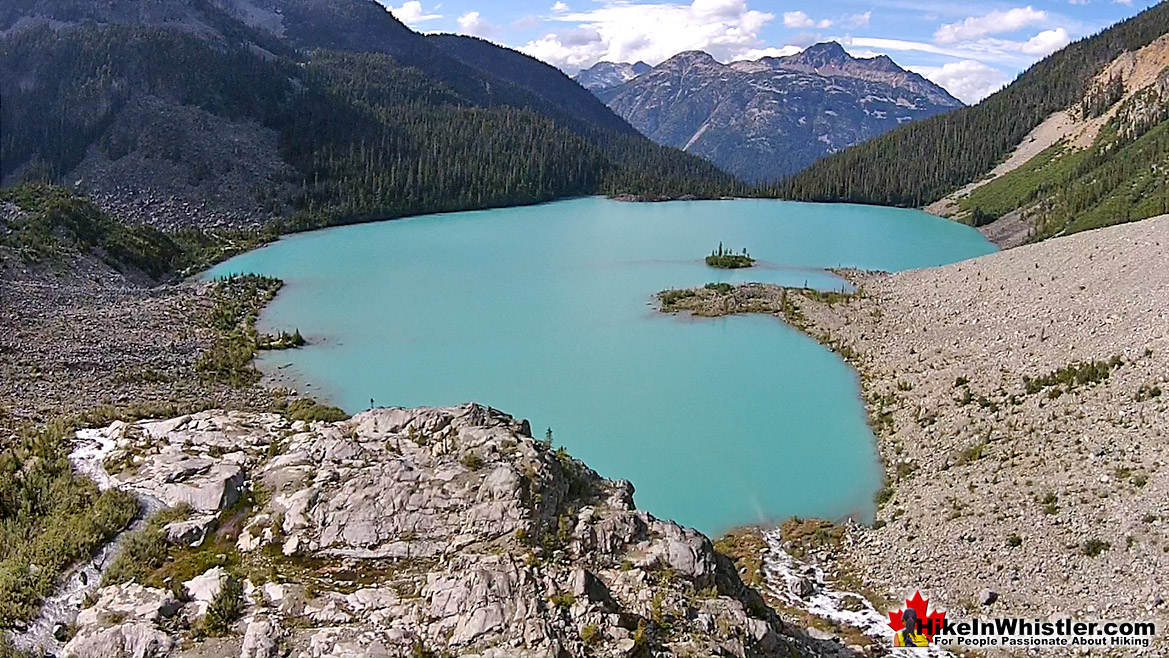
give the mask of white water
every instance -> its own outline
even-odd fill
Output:
[[[877,610],[867,598],[859,593],[832,589],[826,583],[824,571],[819,567],[792,557],[782,547],[783,541],[778,528],[763,533],[768,549],[764,557],[764,575],[767,592],[787,605],[843,626],[855,628],[877,643],[887,648],[891,655],[902,656],[945,658],[952,655],[938,648],[893,647],[895,631],[888,625],[889,616]],[[792,587],[801,578],[813,581],[816,590],[810,596],[803,598],[793,594]],[[852,598],[859,599],[862,604],[860,610],[850,610],[845,607],[845,601]]]
[[[115,539],[99,549],[92,558],[75,567],[65,575],[56,592],[44,600],[38,617],[22,632],[14,633],[12,640],[17,649],[37,655],[58,655],[64,645],[54,637],[53,631],[60,625],[68,625],[74,621],[87,594],[97,588],[104,572],[111,562],[127,533],[140,528],[149,514],[162,507],[162,503],[153,497],[135,491],[140,507],[140,514],[127,530],[119,534]],[[68,457],[77,474],[93,479],[101,492],[117,485],[116,481],[104,470],[103,461],[116,446],[117,440],[115,433],[106,430],[87,429],[77,431],[74,449]]]

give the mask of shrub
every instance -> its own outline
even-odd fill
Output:
[[[958,463],[963,465],[972,463],[981,458],[986,445],[986,441],[984,441],[967,448],[961,453],[958,459]]]
[[[691,290],[678,290],[672,289],[659,293],[659,298],[664,309],[672,306],[683,299],[690,298],[696,296],[695,292]]]
[[[1111,548],[1110,543],[1095,538],[1087,540],[1081,545],[1081,553],[1086,556],[1091,557],[1095,557],[1108,550]]]
[[[1058,511],[1058,497],[1054,492],[1048,491],[1044,496],[1041,502],[1045,514],[1052,515],[1056,514]]]
[[[152,515],[143,528],[127,534],[117,555],[103,576],[102,585],[114,585],[129,582],[148,584],[147,580],[151,573],[164,565],[168,558],[169,550],[162,528],[167,524],[189,517],[190,507],[182,505],[161,510]]]
[[[599,627],[595,624],[588,624],[580,629],[580,639],[587,645],[592,645],[597,643],[603,638]]]
[[[1013,548],[1020,546],[1023,542],[1022,538],[1016,534],[1012,534],[1007,537],[1006,541],[1006,545]]]
[[[464,466],[470,470],[475,471],[479,470],[484,464],[483,460],[477,453],[470,451],[463,455],[460,461]]]
[[[289,421],[299,421],[311,422],[315,421],[330,422],[336,422],[348,419],[349,415],[340,408],[322,404],[311,398],[298,398],[289,404],[284,414]]]
[[[1112,370],[1124,364],[1124,360],[1117,354],[1107,361],[1096,360],[1089,362],[1078,362],[1067,365],[1048,374],[1035,378],[1023,377],[1024,385],[1028,394],[1038,393],[1045,388],[1064,385],[1069,392],[1075,387],[1100,382],[1109,378]]]
[[[570,592],[560,592],[553,595],[550,598],[551,603],[560,609],[565,610],[569,609],[575,602],[575,596]]]
[[[219,591],[209,605],[203,623],[203,628],[208,635],[219,636],[227,634],[231,629],[232,624],[239,618],[244,608],[243,588],[239,579],[233,574],[229,574],[223,580]]]

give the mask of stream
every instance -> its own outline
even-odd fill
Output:
[[[103,575],[129,533],[144,526],[148,516],[164,506],[162,502],[151,496],[135,491],[141,511],[128,528],[98,550],[92,558],[75,567],[64,576],[58,590],[43,602],[39,615],[22,631],[13,633],[12,642],[16,649],[35,655],[57,656],[64,645],[57,637],[58,629],[69,626],[76,618],[87,595],[98,588]],[[115,448],[116,440],[99,429],[77,430],[74,450],[68,456],[77,474],[93,479],[101,491],[117,486],[115,480],[103,469],[103,459]]]
[[[877,610],[866,597],[858,593],[832,589],[827,583],[823,569],[793,557],[782,548],[783,540],[778,528],[763,533],[768,549],[764,557],[764,575],[766,592],[790,607],[798,608],[814,616],[857,629],[876,643],[886,648],[891,655],[920,657],[945,658],[953,655],[937,647],[893,647],[895,633],[888,623],[888,615]],[[793,593],[800,580],[811,581],[816,589],[808,597],[800,597]],[[851,610],[846,600],[859,601],[859,605],[853,602]]]

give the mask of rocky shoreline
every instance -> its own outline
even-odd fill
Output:
[[[632,507],[632,484],[605,480],[563,452],[531,437],[527,423],[477,405],[440,409],[376,409],[337,423],[290,421],[276,414],[204,412],[162,421],[119,422],[85,437],[101,445],[115,485],[159,500],[180,514],[153,532],[169,544],[165,558],[137,566],[128,580],[115,564],[86,603],[60,653],[66,656],[124,655],[359,656],[392,655],[851,655],[854,650],[829,637],[816,637],[783,622],[705,536]],[[214,618],[233,578],[241,588],[229,619]]]
[[[860,371],[864,396],[888,478],[874,528],[851,527],[829,559],[861,574],[868,585],[895,599],[919,590],[940,607],[962,615],[1151,620],[1169,628],[1169,470],[1169,216],[1057,239],[939,268],[893,274],[842,272],[859,290],[848,296],[751,284],[724,291],[708,289],[663,292],[663,309],[712,315],[743,312],[773,312],[837,350]],[[1119,647],[1095,651],[1112,655],[1159,655],[1168,647],[1163,633],[1149,648]]]

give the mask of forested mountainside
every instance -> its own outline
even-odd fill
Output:
[[[1164,83],[1142,81],[1140,89],[1127,88],[1123,79],[1105,74],[1106,66],[1147,46],[1169,32],[1169,3],[1163,2],[1093,36],[1074,43],[1034,65],[1010,85],[978,104],[904,127],[824,159],[771,189],[772,193],[800,200],[841,201],[908,206],[927,205],[989,174],[1017,148],[1034,137],[1028,135],[1056,113],[1064,112],[1072,122],[1104,121],[1088,144],[1061,140],[1022,167],[965,196],[963,216],[980,225],[1014,212],[1027,213],[1031,224],[1029,239],[1164,213],[1169,207],[1166,195],[1168,168]]]
[[[618,70],[612,63],[602,63],[578,76],[619,115],[656,142],[702,156],[724,170],[751,182],[768,182],[796,172],[820,158],[910,122],[920,120],[963,105],[943,89],[915,73],[904,70],[887,57],[854,59],[836,42],[818,43],[795,55],[721,64],[704,51],[683,52],[627,81],[621,79],[635,74],[632,67]]]
[[[410,31],[374,0],[118,0],[96,3],[67,0],[15,0],[0,8],[0,176],[6,185],[28,179],[75,184],[115,217],[161,227],[252,226],[280,221],[287,229],[420,213],[527,203],[580,194],[719,195],[739,190],[732,179],[701,159],[647,141],[566,76],[527,56],[467,37],[425,37]]]

